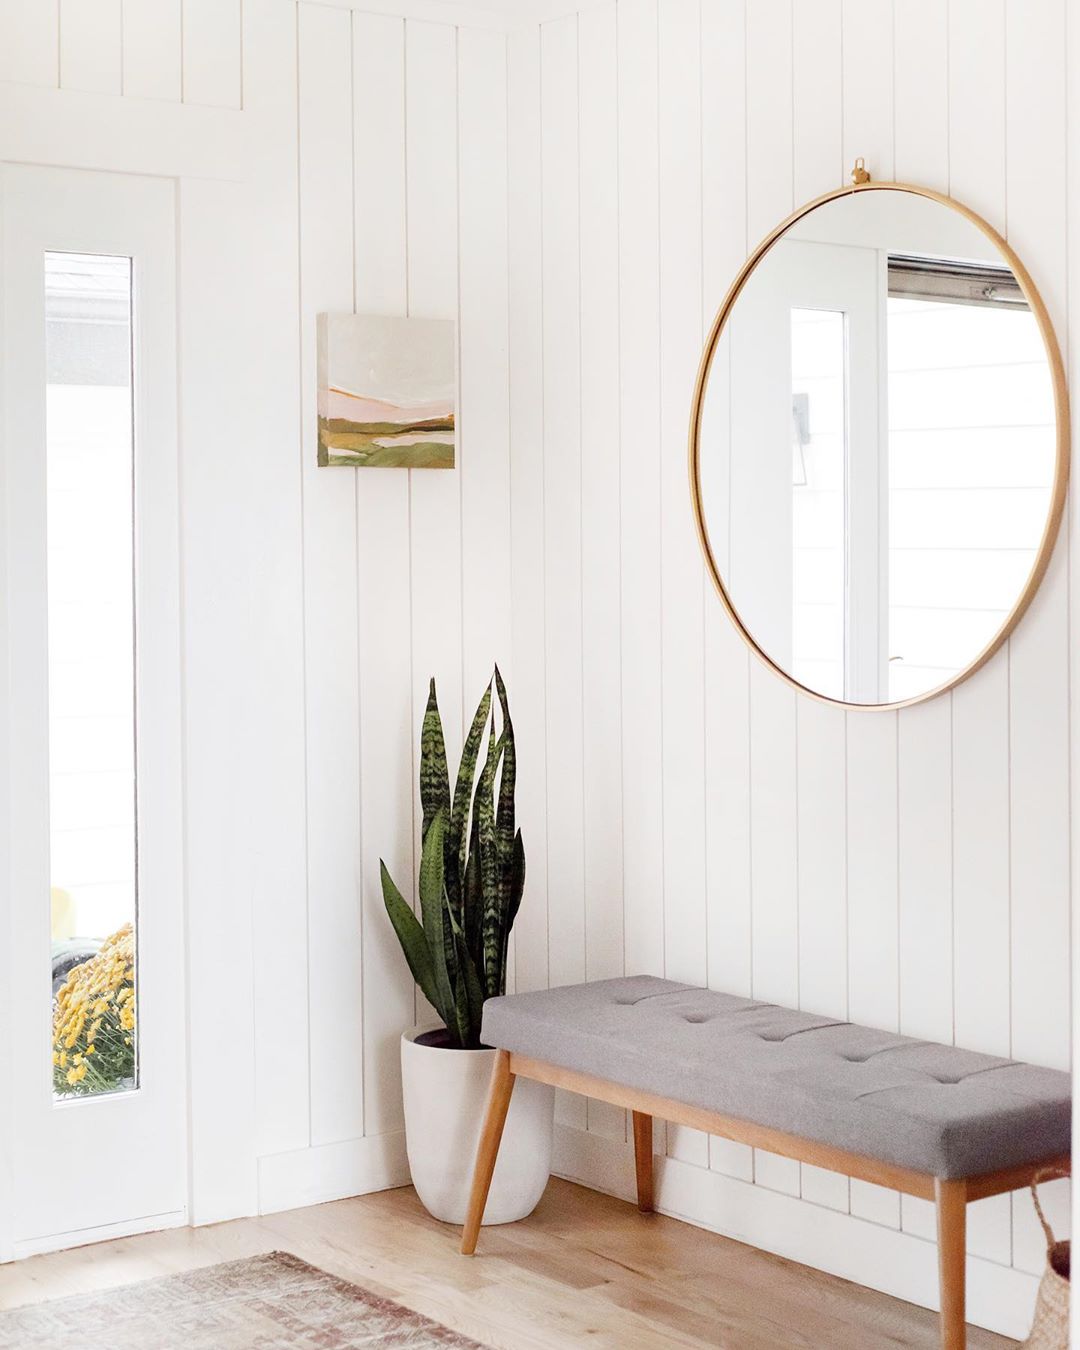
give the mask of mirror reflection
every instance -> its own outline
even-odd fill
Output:
[[[988,235],[944,203],[896,189],[876,189],[833,198],[795,223],[758,262],[735,301],[713,354],[703,389],[698,458],[702,517],[713,561],[742,626],[772,661],[800,684],[828,698],[863,704],[903,702],[953,681],[993,642],[1027,587],[1054,497],[1056,434],[1053,373],[1039,325],[1013,273]]]

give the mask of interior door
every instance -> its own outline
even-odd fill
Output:
[[[7,1011],[3,1072],[9,1221],[2,1257],[185,1221],[187,1168],[176,389],[175,204],[171,181],[9,165],[0,171],[3,242],[2,361],[3,609],[7,761],[1,799],[8,849],[0,884],[0,916],[11,939],[0,950],[0,1010]]]
[[[886,428],[880,360],[884,284],[881,255],[873,248],[782,239],[746,284],[754,303],[737,306],[730,325],[730,499],[740,503],[739,513],[730,513],[728,575],[753,623],[755,635],[775,661],[808,683],[838,698],[877,701],[886,669],[882,600],[887,594],[887,492],[881,463]]]

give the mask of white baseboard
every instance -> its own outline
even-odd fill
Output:
[[[681,1161],[657,1157],[657,1209],[663,1213],[770,1252],[931,1309],[938,1308],[937,1250],[934,1242]],[[974,1324],[1021,1340],[1029,1331],[1038,1282],[1033,1275],[971,1255],[967,1264],[967,1316]],[[635,1190],[632,1145],[557,1123],[554,1164],[556,1175],[631,1201]]]
[[[403,1131],[324,1145],[263,1157],[258,1161],[258,1193],[259,1213],[267,1214],[407,1185],[410,1179]]]
[[[15,1241],[11,1244],[10,1259],[14,1260],[45,1253],[65,1250],[134,1235],[184,1226],[187,1222],[187,1211],[181,1210],[161,1214],[144,1216],[116,1223]]]

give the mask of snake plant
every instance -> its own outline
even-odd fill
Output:
[[[525,875],[525,859],[520,829],[514,828],[516,760],[513,729],[505,686],[497,665],[493,675],[502,730],[498,729],[490,681],[475,713],[463,750],[452,796],[443,731],[433,678],[422,724],[419,784],[423,816],[419,877],[420,919],[412,910],[380,860],[384,903],[415,981],[444,1022],[452,1043],[459,1048],[479,1048],[483,1001],[505,992],[508,940],[521,900]],[[486,752],[477,774],[486,731]]]

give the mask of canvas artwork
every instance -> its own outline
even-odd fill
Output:
[[[318,317],[318,464],[370,467],[453,468],[455,461],[455,326],[453,321],[344,314],[323,314]]]

